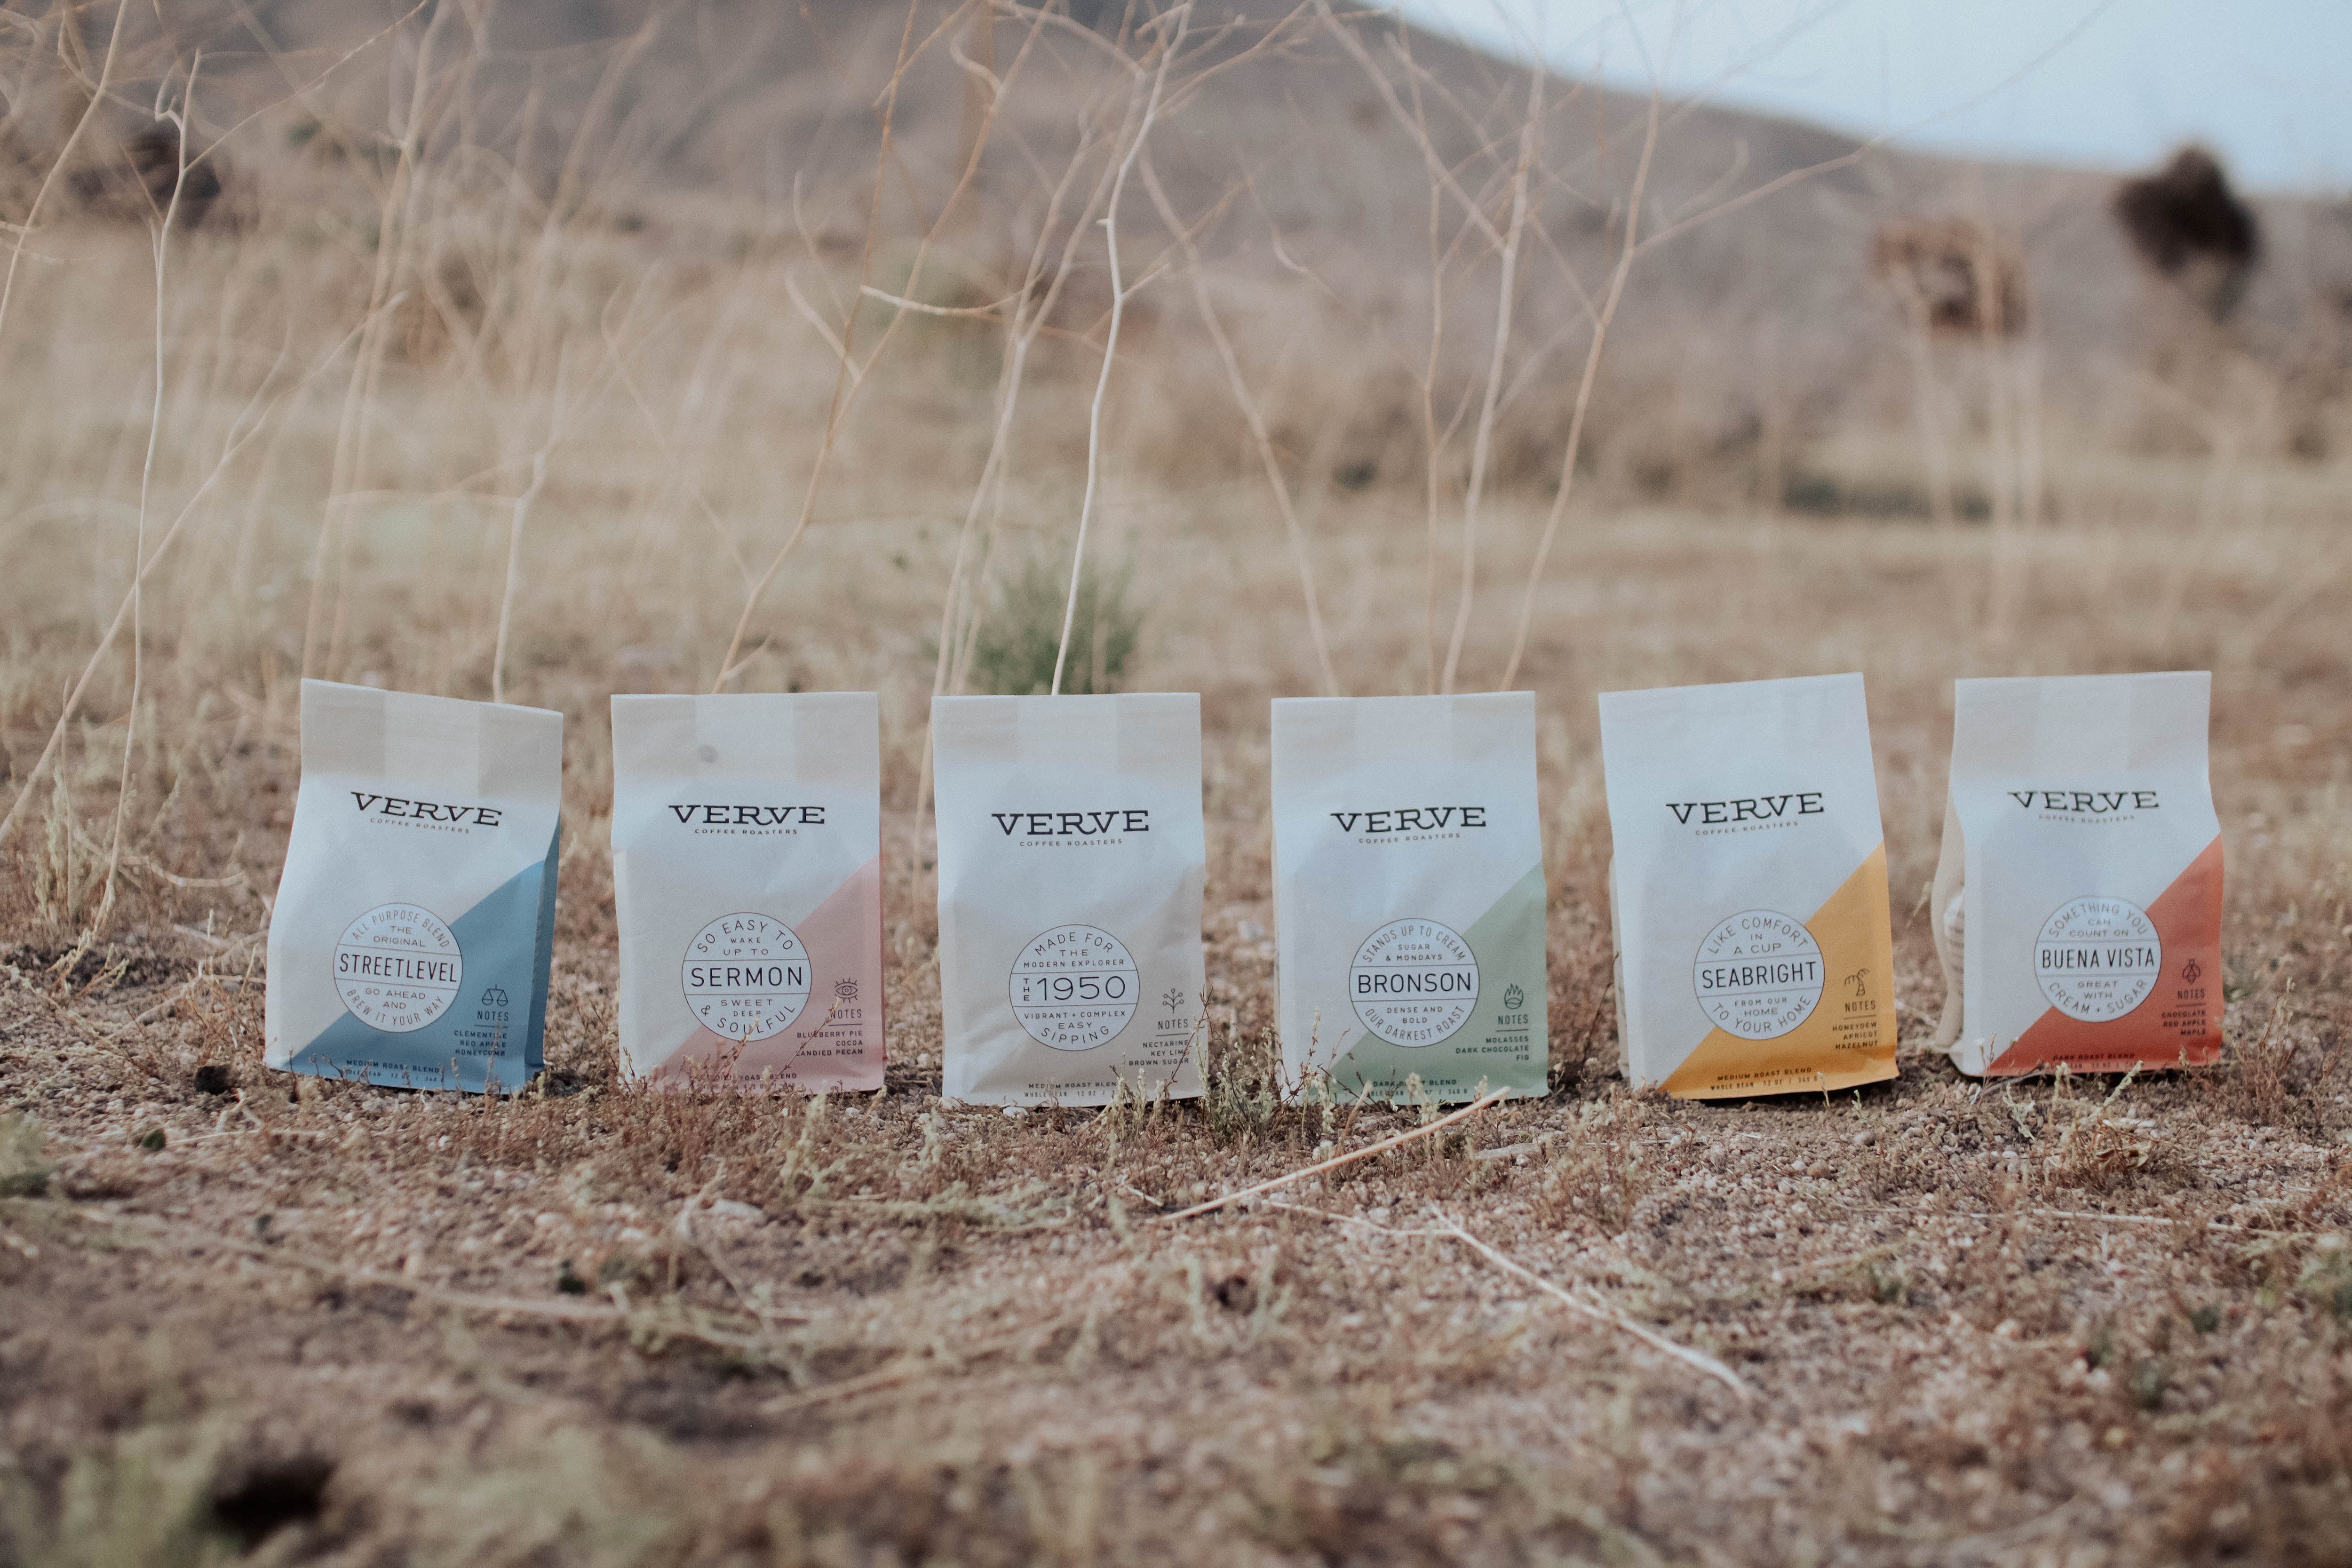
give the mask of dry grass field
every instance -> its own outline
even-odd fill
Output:
[[[1759,375],[1753,342],[1660,334],[1706,280],[1664,248],[1623,271],[1628,332],[1578,394],[1639,191],[1647,105],[1581,100],[1528,136],[1528,83],[1354,59],[1311,8],[1299,34],[1164,52],[1174,21],[881,6],[851,30],[847,0],[804,14],[838,44],[837,79],[785,92],[794,139],[697,101],[677,112],[755,191],[662,177],[663,36],[501,47],[481,8],[429,5],[322,43],[284,5],[212,54],[110,6],[58,7],[10,35],[0,190],[12,249],[0,346],[0,1564],[2039,1563],[2352,1563],[2352,372],[2340,279],[2293,250],[2224,321],[2164,280],[2116,273],[2136,335],[2064,315],[1935,333],[1876,295],[1758,327],[1805,343],[1736,442],[1692,414]],[[924,721],[929,698],[1017,670],[1057,620],[1091,459],[1090,572],[1134,624],[1117,684],[1204,696],[1212,1092],[1186,1104],[1010,1114],[943,1106]],[[1550,912],[1551,1089],[1205,1215],[1178,1210],[1430,1126],[1434,1107],[1322,1109],[1286,1097],[1275,1068],[1265,704],[1282,694],[1422,690],[1451,663],[1457,689],[1512,681],[1538,692]],[[1895,896],[1903,1076],[1845,1098],[1695,1104],[1630,1093],[1616,1074],[1595,691],[1858,668],[1866,673]],[[2214,671],[2213,779],[2228,850],[2226,1058],[2210,1072],[1980,1084],[1927,1048],[1942,993],[1922,909],[1937,845],[1955,676],[2182,668]],[[302,674],[562,710],[567,814],[546,1077],[514,1099],[468,1099],[292,1079],[260,1067],[262,945],[297,784]],[[882,692],[889,1081],[870,1098],[648,1092],[617,1070],[607,697],[724,688]],[[1313,81],[1387,70],[1428,251],[1347,273],[1201,152],[1227,59]],[[1982,220],[2050,275],[2034,237],[2105,219],[1996,204],[2041,185],[1995,174]],[[1130,297],[1114,344],[1100,216],[1117,211]],[[877,131],[901,53],[911,127],[894,164]],[[2337,222],[2315,205],[2263,209],[2273,236]],[[161,161],[129,150],[160,107],[176,132]],[[209,209],[184,163],[222,135]],[[1162,132],[1191,149],[1184,180],[1149,162]]]

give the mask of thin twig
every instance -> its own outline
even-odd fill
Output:
[[[378,210],[376,256],[362,339],[339,415],[329,483],[313,553],[311,588],[305,620],[301,675],[332,679],[347,604],[350,528],[342,518],[353,489],[366,472],[371,426],[367,414],[374,396],[383,356],[390,307],[406,293],[395,290],[421,199],[415,163],[427,98],[434,47],[451,8],[446,0],[438,0],[423,33],[394,174]],[[329,582],[334,584],[333,620],[326,622]]]
[[[1493,245],[1499,246],[1504,239],[1480,202],[1462,187],[1447,162],[1438,152],[1418,110],[1409,110],[1399,98],[1389,74],[1375,61],[1357,36],[1351,24],[1357,17],[1341,18],[1326,0],[1315,0],[1316,9],[1345,50],[1355,59],[1398,122],[1413,135],[1433,189],[1449,194],[1459,203],[1466,218]]]
[[[1300,1205],[1274,1202],[1267,1206],[1288,1212],[1306,1214],[1339,1224],[1359,1226],[1392,1237],[1451,1239],[1465,1244],[1490,1264],[1536,1288],[1582,1317],[1635,1337],[1665,1355],[1727,1385],[1745,1402],[1754,1399],[1754,1390],[1719,1360],[1672,1340],[1604,1306],[1585,1301],[1496,1249],[1451,1219],[1434,1227],[1395,1227],[1363,1218]]]
[[[766,1305],[743,1287],[715,1248],[695,1233],[691,1223],[694,1213],[711,1200],[722,1178],[715,1175],[696,1195],[687,1200],[680,1209],[675,1226],[679,1237],[697,1248],[742,1304],[761,1322],[762,1329],[772,1334],[775,1332],[775,1319]]]
[[[927,1356],[906,1351],[887,1365],[871,1372],[800,1393],[777,1396],[761,1406],[762,1414],[773,1415],[807,1408],[863,1394],[891,1388],[915,1378],[942,1359],[935,1351]],[[1036,1332],[1034,1329],[1024,1329],[1003,1334],[952,1352],[952,1360],[959,1365],[991,1357],[1013,1348]]]
[[[1580,1315],[1626,1332],[1670,1357],[1726,1384],[1744,1400],[1752,1400],[1755,1394],[1748,1385],[1719,1360],[1667,1338],[1612,1310],[1583,1301],[1486,1244],[1454,1221],[1430,1233],[1462,1242],[1496,1268],[1540,1289]]]
[[[177,166],[172,193],[151,242],[153,269],[152,331],[154,385],[146,448],[142,462],[134,542],[134,567],[131,589],[131,683],[127,710],[123,756],[119,778],[104,886],[97,911],[78,944],[73,962],[102,934],[114,903],[131,783],[143,679],[143,566],[166,376],[164,322],[169,237],[186,183],[189,113],[202,57],[199,50],[192,62],[182,108],[158,116],[176,125]]]
[[[1018,296],[1009,296],[984,305],[960,307],[936,305],[894,294],[871,285],[864,285],[859,291],[861,296],[890,304],[899,309],[935,317],[958,318],[997,319],[1005,306],[1013,303]]]
[[[1085,550],[1099,480],[1102,412],[1116,355],[1128,291],[1122,281],[1118,239],[1118,214],[1124,185],[1148,138],[1160,106],[1168,73],[1190,22],[1190,5],[1187,2],[1173,8],[1174,35],[1161,45],[1161,58],[1152,79],[1139,122],[1113,182],[1103,222],[1111,286],[1111,310],[1101,366],[1090,409],[1087,468],[1068,592],[1049,694],[1059,696],[1083,573]]]
[[[835,380],[816,454],[813,459],[794,525],[759,577],[751,584],[711,689],[719,692],[741,667],[737,658],[756,607],[812,522],[824,478],[844,424],[864,379],[910,311],[896,310],[861,368],[854,361],[857,313],[854,301],[846,312],[837,340]],[[879,147],[860,263],[859,289],[872,282],[888,176],[897,161],[896,114],[901,87],[915,58],[914,31],[919,7],[910,4],[898,44],[892,75],[879,100]],[[936,234],[936,224],[918,244],[905,287],[910,296],[918,289]],[[965,172],[968,180],[976,163]]]
[[[515,500],[510,515],[508,555],[493,655],[492,678],[492,702],[505,703],[503,679],[520,565],[522,537],[530,514],[546,482],[550,451],[561,437],[563,420],[564,354],[560,352],[547,437],[532,456],[530,483]]]
[[[1247,424],[1281,515],[1300,581],[1307,624],[1325,696],[1336,697],[1342,693],[1329,653],[1304,531],[1294,504],[1263,413],[1248,389],[1228,333],[1214,310],[1195,239],[1180,220],[1148,154],[1141,164],[1145,185],[1170,232],[1177,236],[1187,263],[1196,308],[1212,338],[1236,403]]]
[[[1049,196],[1020,289],[1015,293],[1000,368],[991,442],[960,527],[949,581],[942,600],[931,696],[935,700],[956,686],[969,647],[979,628],[979,613],[969,616],[962,638],[956,637],[956,616],[964,597],[971,542],[982,512],[993,494],[1002,505],[1003,475],[1029,353],[1067,280],[1085,224],[1073,224],[1065,239],[1058,266],[1038,299],[1048,247],[1064,201],[1092,151],[1095,128],[1090,121],[1080,127],[1076,146]],[[1047,20],[1040,12],[1003,78],[990,76],[992,89],[987,113],[973,131],[964,182],[974,177],[1005,88],[1021,69]],[[922,754],[918,769],[918,797],[910,823],[919,858],[921,824],[932,789],[933,710],[927,710]],[[961,183],[942,207],[937,223],[943,225],[955,208],[963,187]],[[982,560],[982,578],[993,556],[995,538],[992,527]],[[1100,195],[1099,184],[1086,210]]]
[[[289,102],[299,102],[307,109],[314,107],[310,94],[345,65],[414,19],[433,0],[418,0],[409,10],[341,54],[306,82],[297,81],[286,64],[286,56],[251,10],[247,0],[232,0],[232,7],[246,28],[263,45],[263,53],[291,89],[289,98],[265,102],[228,127],[189,163],[191,169],[204,163],[244,128]],[[353,160],[363,180],[371,174],[327,114],[313,114],[322,132],[331,136],[344,155]]]
[[[2175,1227],[2184,1223],[2198,1224],[2194,1219],[2185,1221],[2166,1216],[2028,1207],[2013,1211],[2021,1215],[2074,1222]],[[1989,1211],[1939,1210],[1906,1210],[1871,1207],[1849,1209],[1844,1212],[1875,1214],[1916,1217],[1993,1220],[2010,1216]],[[2308,1238],[2314,1232],[2285,1230],[2239,1225],[2217,1218],[2201,1222],[2205,1228],[2220,1232],[2277,1238]]]
[[[1441,1131],[1509,1097],[1509,1089],[1496,1089],[1472,1103],[1436,1121],[1357,1151],[1340,1154],[1232,1194],[1201,1203],[1164,1217],[1173,1221],[1187,1219],[1275,1191],[1312,1176],[1373,1156]]]
[[[1474,433],[1471,466],[1464,502],[1462,552],[1456,614],[1439,688],[1444,694],[1454,692],[1463,647],[1469,629],[1475,591],[1479,516],[1514,315],[1517,260],[1528,214],[1528,178],[1542,116],[1541,100],[1548,72],[1539,68],[1532,71],[1517,161],[1512,175],[1510,218],[1499,249],[1499,280],[1494,341],[1479,416]]]
[[[1528,577],[1512,651],[1497,689],[1510,689],[1515,683],[1529,636],[1537,593],[1570,499],[1586,422],[1611,324],[1622,300],[1625,282],[1640,247],[1637,237],[1644,192],[1658,136],[1661,100],[1654,91],[1651,99],[1643,143],[1627,202],[1625,236],[1608,290],[1593,325],[1592,334],[1573,407],[1559,485]]]

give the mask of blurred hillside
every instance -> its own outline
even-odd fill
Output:
[[[2113,179],[2059,168],[1959,163],[1874,147],[1782,118],[1666,103],[1639,205],[1643,237],[1610,340],[1580,463],[1611,487],[1648,497],[1906,513],[1997,511],[1989,490],[2063,489],[2056,479],[1976,474],[2003,444],[2055,466],[2119,456],[2263,457],[2322,465],[2352,452],[2352,205],[2258,199],[2259,255],[2218,285],[2191,265],[2167,278],[2137,251],[2115,216]],[[824,0],[786,7],[754,0],[507,0],[499,5],[341,0],[198,0],[127,18],[107,133],[134,138],[159,81],[197,61],[196,142],[237,128],[211,163],[226,181],[223,215],[369,213],[382,200],[412,113],[442,200],[468,188],[488,203],[525,192],[543,224],[606,229],[639,264],[727,266],[762,253],[842,276],[860,271],[871,217],[879,287],[894,291],[927,231],[926,303],[971,310],[1042,286],[1024,271],[1113,147],[1146,14],[1079,0],[1046,15],[1000,5],[987,26],[946,1]],[[1520,152],[1533,161],[1486,484],[1553,487],[1591,320],[1619,258],[1649,121],[1647,101],[1525,71],[1379,16],[1202,3],[1191,11],[1184,67],[1151,138],[1151,163],[1199,252],[1281,453],[1343,489],[1439,473],[1460,485],[1494,347],[1499,259]],[[1126,413],[1133,456],[1163,468],[1247,464],[1212,346],[1192,326],[1183,282],[1164,277],[1135,295],[1122,347],[1142,382]],[[1068,250],[1054,342],[1098,341],[1109,300],[1100,246]],[[64,78],[19,92],[10,136],[28,171],[79,101]],[[1156,204],[1132,189],[1118,219],[1139,271],[1175,262]],[[58,52],[95,73],[111,16],[89,6]],[[455,252],[436,264],[456,300],[483,290]],[[93,134],[78,157],[121,162]],[[875,181],[886,115],[892,153]]]

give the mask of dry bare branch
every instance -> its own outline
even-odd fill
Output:
[[[1575,469],[1609,331],[1623,296],[1625,283],[1638,249],[1639,217],[1659,131],[1660,98],[1652,94],[1643,142],[1627,202],[1624,239],[1591,335],[1572,411],[1559,481],[1525,588],[1511,653],[1497,689],[1510,689],[1517,679],[1532,623],[1536,595],[1572,490]]]
[[[1112,370],[1116,363],[1120,329],[1129,289],[1123,282],[1118,238],[1118,214],[1125,184],[1149,136],[1160,109],[1169,70],[1181,44],[1190,18],[1190,0],[1184,0],[1155,22],[1160,26],[1173,20],[1173,35],[1158,45],[1160,58],[1137,124],[1111,185],[1103,222],[1111,289],[1111,310],[1100,370],[1090,406],[1086,475],[1071,566],[1070,582],[1049,694],[1059,696],[1083,572],[1086,545],[1099,482],[1102,415]],[[1151,281],[1149,274],[1135,286],[1139,289]]]
[[[1146,187],[1169,231],[1178,237],[1187,265],[1196,309],[1215,347],[1231,391],[1244,416],[1281,516],[1300,582],[1309,636],[1315,652],[1323,695],[1341,696],[1341,688],[1331,659],[1306,539],[1262,411],[1248,388],[1229,336],[1215,311],[1196,242],[1181,223],[1147,153],[1141,166]]]

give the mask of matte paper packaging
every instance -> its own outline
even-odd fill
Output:
[[[1522,692],[1468,696],[1279,700],[1272,704],[1272,769],[1282,1037],[1286,1074],[1296,1082],[1319,1073],[1344,1097],[1393,1100],[1408,1093],[1412,1078],[1435,1100],[1468,1100],[1499,1089],[1527,1096],[1545,1093],[1549,1065],[1544,879],[1537,794],[1534,697]]]
[[[1844,675],[1602,694],[1600,702],[1606,786],[1614,851],[1610,880],[1622,1038],[1628,1080],[1683,1098],[1739,1098],[1761,1093],[1835,1090],[1895,1076],[1896,1036],[1885,859],[1861,675]]]
[[[1199,1051],[1204,979],[1202,921],[1205,858],[1198,696],[1191,693],[1043,697],[952,697],[933,701],[945,1098],[979,1104],[1107,1104],[1123,1081],[1132,1092],[1185,1097],[1202,1093]]]
[[[402,1088],[517,1090],[541,1069],[560,835],[562,715],[551,711],[304,680],[301,687],[301,774],[289,850],[269,928],[265,1036],[268,1066]]]
[[[631,1072],[667,1085],[730,1079],[740,1088],[790,1085],[808,1092],[880,1089],[885,1061],[882,970],[878,703],[873,693],[614,696],[613,702],[614,792],[612,838],[620,948],[619,1005],[621,1049]]]
[[[1930,902],[1948,992],[1937,1039],[1969,1075],[2014,1075],[2063,1063],[2074,1071],[2210,1064],[2221,1053],[2222,848],[2207,770],[2210,675],[2197,672],[1957,681],[1950,789],[1941,854]]]

